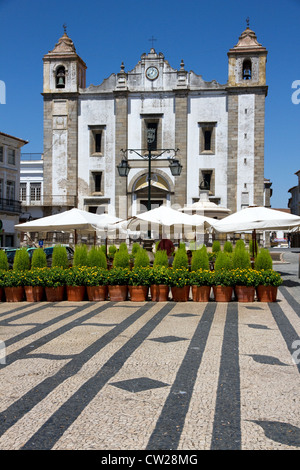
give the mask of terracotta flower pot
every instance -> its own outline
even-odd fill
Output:
[[[252,302],[254,301],[255,293],[255,287],[253,286],[235,286],[235,291],[236,297],[238,302]]]
[[[4,298],[4,290],[1,286],[0,289],[0,303]]]
[[[106,285],[102,286],[87,286],[87,293],[89,301],[102,301],[106,300],[108,291],[108,289]]]
[[[24,287],[26,298],[26,300],[30,302],[35,302],[42,301],[44,298],[44,287],[40,286],[26,286]]]
[[[23,286],[20,286],[16,287],[4,287],[6,299],[7,302],[20,302],[24,300],[24,288]]]
[[[138,301],[136,302],[146,301],[148,293],[148,287],[144,286],[129,286],[129,290],[130,298],[131,301]]]
[[[86,290],[86,286],[66,286],[67,288],[67,300],[70,301],[83,301],[85,296]]]
[[[213,286],[213,290],[214,296],[215,301],[220,302],[230,302],[232,298],[233,288],[234,287],[228,286],[224,286],[216,285],[218,286]]]
[[[65,286],[58,286],[56,287],[45,287],[46,300],[50,302],[64,301],[65,291]]]
[[[183,287],[171,287],[172,296],[174,301],[177,302],[185,302],[189,300],[189,296],[190,286],[185,286]]]
[[[210,286],[192,286],[192,295],[193,301],[198,302],[208,302],[210,298],[210,294],[211,288]]]
[[[151,285],[150,288],[151,295],[151,299],[152,301],[161,302],[168,301],[169,290],[169,286],[167,285]]]
[[[127,299],[128,287],[127,285],[119,286],[121,285],[115,285],[111,286],[111,284],[108,288],[109,296],[111,301],[123,301]]]
[[[263,302],[276,302],[277,296],[277,292],[278,288],[275,286],[270,286],[258,285],[256,289],[258,301]]]

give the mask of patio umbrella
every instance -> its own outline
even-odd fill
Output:
[[[292,214],[260,206],[250,206],[226,217],[220,221],[216,221],[213,227],[216,231],[224,233],[245,232],[252,231],[253,249],[253,258],[256,247],[256,230],[260,231],[283,230],[289,231],[300,227],[300,217]]]
[[[75,241],[76,243],[77,230],[88,232],[94,232],[98,230],[104,230],[112,224],[122,219],[106,214],[100,214],[100,215],[77,209],[78,208],[73,208],[73,209],[24,223],[15,225],[16,230],[24,232],[38,232],[75,231]]]
[[[224,233],[240,232],[256,230],[268,231],[271,230],[285,230],[289,231],[296,227],[300,227],[300,217],[295,215],[277,210],[259,206],[251,206],[230,215],[219,221],[215,221],[213,226],[216,231]]]

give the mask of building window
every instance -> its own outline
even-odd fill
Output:
[[[57,68],[56,75],[56,88],[65,88],[65,67],[61,66]]]
[[[8,149],[7,160],[8,164],[13,165],[15,165],[15,150],[13,149]]]
[[[199,185],[200,190],[208,190],[210,195],[214,195],[215,191],[215,171],[212,169],[206,169],[204,170],[200,170],[199,179],[200,184]]]
[[[6,184],[6,198],[8,202],[11,202],[15,200],[15,182],[13,181],[7,181]]]
[[[200,154],[206,153],[207,154],[215,154],[215,131],[216,123],[199,123],[200,130],[199,141],[200,146],[199,151]]]
[[[0,146],[0,162],[3,162],[3,148],[4,147]]]
[[[103,155],[104,153],[104,134],[105,126],[90,126],[90,155],[94,155],[96,156]]]
[[[4,199],[3,198],[3,179],[0,179],[0,200]]]
[[[91,177],[91,192],[94,193],[102,194],[102,172],[92,172]]]
[[[26,190],[27,184],[25,183],[20,183],[20,201],[26,201]]]
[[[30,200],[33,201],[40,201],[41,199],[41,183],[30,183]]]

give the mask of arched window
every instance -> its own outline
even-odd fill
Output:
[[[57,68],[56,75],[56,88],[65,88],[65,67],[61,66]]]
[[[251,60],[247,59],[245,59],[243,63],[243,79],[246,80],[250,80],[251,78],[251,74],[252,70],[251,65]]]

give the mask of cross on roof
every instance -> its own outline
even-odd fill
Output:
[[[153,42],[157,40],[157,39],[153,37],[153,34],[152,37],[148,40],[152,42],[152,49],[153,47]]]

